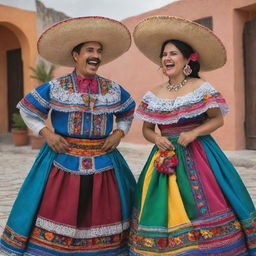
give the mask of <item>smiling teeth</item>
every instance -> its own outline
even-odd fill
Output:
[[[96,61],[90,61],[87,63],[92,64],[98,64],[98,62]]]

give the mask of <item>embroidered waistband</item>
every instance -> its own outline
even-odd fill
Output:
[[[101,155],[106,153],[103,149],[102,151],[102,147],[105,141],[105,137],[104,139],[83,139],[77,138],[65,137],[70,146],[70,148],[66,153],[71,155],[80,156],[94,156]]]

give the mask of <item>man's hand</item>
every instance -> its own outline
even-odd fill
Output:
[[[106,139],[102,147],[102,151],[103,150],[107,152],[110,152],[114,150],[119,144],[121,140],[121,135],[119,133],[115,132],[111,134],[106,138]]]
[[[41,130],[40,131],[40,135],[44,137],[47,143],[55,152],[60,153],[64,153],[69,149],[69,145],[67,141],[61,136],[55,133],[48,128],[46,127],[45,127]]]

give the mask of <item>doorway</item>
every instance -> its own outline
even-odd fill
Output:
[[[21,48],[7,51],[7,74],[8,96],[8,128],[9,132],[11,130],[12,118],[12,114],[18,112],[18,110],[16,107],[17,103],[20,101],[23,96],[23,66],[21,54]]]

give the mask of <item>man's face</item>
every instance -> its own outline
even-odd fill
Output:
[[[75,61],[75,65],[76,71],[78,75],[84,77],[88,77],[95,76],[100,64],[103,49],[101,44],[97,42],[87,42],[81,47],[79,55],[77,52],[73,52],[73,57]]]

